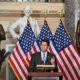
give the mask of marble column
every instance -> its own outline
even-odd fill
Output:
[[[65,0],[65,25],[68,32],[70,36],[73,41],[75,40],[75,11],[77,7],[78,3],[78,0]]]

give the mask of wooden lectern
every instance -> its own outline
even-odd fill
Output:
[[[31,80],[55,80],[52,78],[56,77],[59,77],[59,80],[63,80],[63,74],[60,72],[29,72],[29,77],[31,77]]]

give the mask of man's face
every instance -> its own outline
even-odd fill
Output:
[[[46,52],[48,48],[48,46],[47,42],[42,42],[41,46],[41,50],[42,52]]]

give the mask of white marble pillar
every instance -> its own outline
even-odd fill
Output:
[[[73,41],[74,41],[75,35],[75,11],[78,4],[77,5],[77,0],[65,0],[65,25],[69,34]],[[73,38],[73,36],[74,36],[74,37]]]

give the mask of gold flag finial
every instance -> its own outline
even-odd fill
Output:
[[[47,19],[46,21],[48,11],[46,10],[45,9],[44,18],[44,24],[48,23],[47,22]]]
[[[63,12],[64,10],[62,8],[60,13],[59,11],[60,17],[60,22],[62,22]]]

